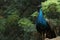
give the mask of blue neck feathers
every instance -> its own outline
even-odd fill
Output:
[[[39,13],[37,18],[36,23],[40,23],[44,25],[46,25],[46,20],[44,18],[42,11],[42,9],[40,9],[38,13]]]

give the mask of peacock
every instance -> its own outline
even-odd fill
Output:
[[[43,35],[43,37],[45,33],[46,34],[46,38],[53,39],[51,38],[56,38],[56,35],[53,29],[51,29],[51,27],[45,19],[43,15],[43,14],[41,7],[38,11],[38,17],[36,19],[36,27],[37,31]]]

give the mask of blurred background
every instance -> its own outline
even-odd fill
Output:
[[[40,37],[39,33],[37,33],[35,26],[35,22],[37,15],[38,17],[37,5],[41,3],[39,2],[42,0],[0,0],[0,40],[40,40],[41,35]],[[60,36],[60,0],[46,0],[45,2],[41,2],[42,8],[44,15],[45,19],[47,20],[50,25],[52,29],[54,29],[55,32],[57,36]]]

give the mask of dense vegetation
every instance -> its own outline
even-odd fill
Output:
[[[40,1],[34,0],[0,0],[0,40],[37,40],[39,36],[39,33],[36,32],[35,25],[35,20],[38,14],[37,9],[37,5],[39,5],[41,0]],[[42,2],[41,6],[42,4],[42,8],[44,15],[44,16],[48,22],[51,26],[52,29],[54,29],[57,35],[60,35],[60,0],[45,0],[47,1],[43,2]]]

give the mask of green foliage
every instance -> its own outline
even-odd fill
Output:
[[[17,15],[8,15],[7,20],[7,24],[10,25],[14,25],[12,24],[16,25],[16,23],[19,19],[19,16]]]
[[[19,15],[20,15],[19,10],[17,10],[17,8],[13,5],[14,6],[11,5],[7,8],[8,9],[3,12],[7,15],[13,15],[11,14],[16,15],[14,14]]]
[[[44,2],[42,2],[42,8],[45,12],[46,9],[48,11],[49,8],[47,8],[51,5],[52,6],[51,4],[56,5],[55,7],[59,6],[59,2],[57,0],[53,1],[55,0],[48,0]],[[60,8],[59,7],[59,9],[60,9]],[[53,9],[53,11],[54,11],[54,10]]]
[[[0,32],[4,32],[5,30],[6,23],[6,19],[2,18],[0,18]]]
[[[18,22],[19,26],[21,26],[25,29],[23,30],[29,32],[32,31],[36,31],[34,25],[35,24],[31,24],[33,23],[28,19],[26,18],[23,18],[19,20]]]
[[[4,10],[0,9],[0,15],[4,15],[3,11]]]
[[[58,1],[58,0],[53,1],[55,0],[47,0],[46,2],[42,2],[42,6],[43,12],[44,12],[46,17],[54,19],[55,18],[59,18],[60,11],[58,10],[60,10],[59,5],[60,7],[59,3],[60,4]]]
[[[35,17],[36,16],[37,17],[38,16],[38,12],[36,11],[30,16]]]
[[[29,26],[32,24],[30,20],[26,18],[22,18],[21,20],[20,18],[19,24],[26,26],[24,25]],[[27,21],[27,22],[26,23],[26,21]]]

